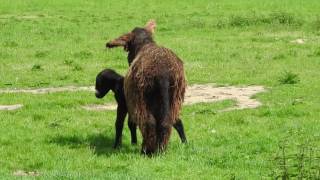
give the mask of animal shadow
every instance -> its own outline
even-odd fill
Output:
[[[58,135],[50,139],[49,142],[50,143],[56,144],[61,146],[65,146],[72,149],[88,147],[88,145],[93,152],[93,153],[99,156],[101,155],[105,156],[109,156],[113,154],[122,154],[135,153],[136,150],[134,150],[130,148],[126,144],[122,144],[120,148],[116,149],[113,148],[114,140],[115,139],[107,136],[108,135],[102,134],[93,134],[91,135],[86,136],[76,135]]]

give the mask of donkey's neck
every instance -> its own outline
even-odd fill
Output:
[[[127,60],[128,58],[129,67],[133,61],[136,57],[142,48],[146,45],[151,43],[155,44],[155,42],[153,41],[146,41],[146,42],[138,44],[135,44],[130,47],[129,50]]]

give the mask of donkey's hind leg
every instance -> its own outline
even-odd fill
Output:
[[[144,123],[140,127],[142,133],[143,139],[141,153],[148,155],[150,155],[156,152],[158,147],[157,134],[156,132],[157,128],[155,120],[155,118],[150,114],[149,113],[148,120]]]

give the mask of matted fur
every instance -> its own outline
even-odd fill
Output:
[[[124,80],[124,89],[129,113],[135,123],[139,125],[142,132],[145,129],[144,124],[147,117],[149,125],[155,125],[156,123],[154,118],[150,118],[152,115],[147,109],[145,102],[144,95],[148,88],[152,87],[155,80],[155,78],[169,76],[170,84],[169,92],[170,94],[170,110],[168,119],[163,123],[170,123],[167,125],[172,125],[179,116],[180,111],[184,98],[186,84],[184,72],[183,63],[172,51],[164,47],[160,47],[153,43],[150,43],[143,46],[132,63]]]

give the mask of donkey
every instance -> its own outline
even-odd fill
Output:
[[[111,41],[106,44],[107,48],[122,47],[128,52],[128,57],[129,69],[124,79],[124,91],[129,115],[134,123],[138,125],[143,137],[143,140],[141,152],[150,155],[158,151],[162,151],[166,149],[171,133],[172,127],[178,118],[184,98],[186,83],[184,69],[182,60],[174,53],[169,49],[157,45],[154,41],[152,36],[155,30],[156,25],[155,21],[151,20],[143,27],[135,27],[132,31],[121,36]]]

